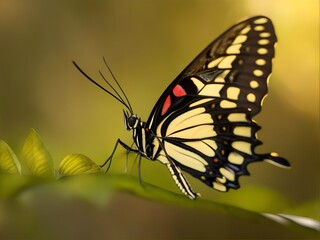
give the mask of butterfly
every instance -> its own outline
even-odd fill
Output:
[[[247,165],[254,162],[266,161],[282,167],[290,167],[289,162],[275,153],[259,154],[255,152],[255,147],[263,143],[257,139],[256,133],[261,128],[252,118],[260,112],[263,101],[268,91],[268,82],[272,68],[272,60],[274,56],[274,46],[277,40],[273,25],[270,19],[264,16],[255,16],[231,27],[216,39],[193,60],[164,91],[156,103],[147,121],[143,121],[135,114],[127,97],[120,85],[115,78],[105,60],[107,66],[120,91],[110,84],[100,71],[100,75],[114,92],[108,90],[91,78],[74,62],[74,64],[82,74],[99,87],[123,104],[126,110],[123,109],[126,129],[132,131],[134,147],[129,146],[119,139],[108,161],[112,159],[113,154],[119,144],[129,151],[133,151],[146,158],[153,161],[159,161],[167,167],[180,190],[191,199],[196,199],[200,194],[195,192],[187,181],[184,172],[198,179],[210,187],[222,192],[239,188],[239,176],[248,175]]]

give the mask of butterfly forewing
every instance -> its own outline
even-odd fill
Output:
[[[262,16],[257,16],[237,24],[232,27],[215,40],[192,61],[167,88],[157,102],[147,122],[149,126],[155,126],[162,120],[163,114],[161,114],[162,108],[165,104],[168,96],[172,94],[174,89],[180,82],[193,75],[198,76],[203,76],[205,81],[213,81],[223,83],[227,86],[232,84],[234,88],[229,90],[229,98],[238,100],[237,104],[240,106],[251,107],[251,114],[253,115],[259,112],[261,108],[261,101],[267,92],[267,80],[271,72],[271,62],[274,55],[274,46],[276,42],[276,37],[272,23],[269,18]],[[242,92],[234,89],[235,87],[241,88]],[[220,93],[226,95],[226,88]]]
[[[284,165],[288,164],[284,159],[275,157],[268,154],[260,155],[255,153],[254,148],[261,143],[256,138],[256,133],[260,128],[251,118],[261,110],[262,101],[267,93],[267,83],[272,67],[271,62],[274,55],[274,47],[276,39],[272,23],[267,17],[258,16],[239,23],[228,30],[206,48],[169,86],[161,96],[151,113],[146,125],[156,136],[152,141],[153,151],[152,158],[157,159],[164,163],[174,163],[179,168],[198,178],[208,185],[220,191],[226,191],[230,188],[239,188],[238,177],[242,175],[248,174],[246,167],[250,162],[268,159]]]

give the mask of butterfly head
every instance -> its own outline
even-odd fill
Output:
[[[131,130],[135,128],[136,128],[139,123],[140,120],[139,119],[136,115],[124,110],[123,109],[125,124],[125,126],[127,130]]]

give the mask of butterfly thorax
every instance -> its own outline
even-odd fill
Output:
[[[129,115],[125,112],[125,121],[126,129],[130,131],[131,129],[133,132],[133,137],[134,143],[140,153],[141,154],[147,158],[151,160],[154,160],[153,155],[153,145],[152,143],[155,136],[146,126],[146,122],[142,121],[137,115],[133,114]]]

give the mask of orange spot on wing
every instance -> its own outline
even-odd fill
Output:
[[[173,92],[173,94],[177,97],[181,97],[186,95],[186,91],[178,84],[174,87]]]
[[[165,101],[163,106],[162,109],[161,115],[163,116],[167,111],[169,108],[171,104],[171,99],[169,94]]]

